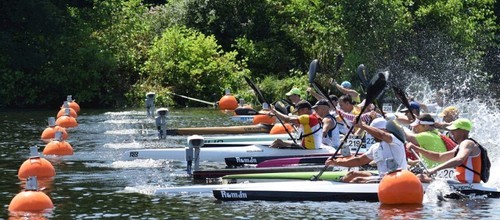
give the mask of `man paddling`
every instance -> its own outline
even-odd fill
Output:
[[[455,176],[457,180],[463,183],[478,183],[482,180],[480,175],[482,167],[481,154],[481,150],[478,143],[469,137],[469,133],[472,128],[472,123],[469,119],[456,119],[448,128],[457,142],[460,143],[457,148],[446,152],[439,153],[426,150],[411,143],[406,144],[406,148],[411,149],[421,154],[434,161],[441,162],[441,164],[433,168],[429,169],[427,173],[419,176],[422,182],[430,182],[431,180],[430,176],[434,175],[439,170],[450,168],[455,168]]]
[[[298,126],[300,126],[301,134],[299,139],[303,139],[301,145],[293,144],[295,143],[286,142],[280,139],[275,140],[269,147],[276,148],[293,148],[314,149],[318,149],[321,147],[322,137],[322,129],[320,121],[316,115],[312,111],[312,107],[310,103],[306,101],[299,101],[295,107],[297,116],[292,115],[292,116],[285,115],[275,109],[273,105],[271,105],[270,112],[278,117],[281,121],[292,123]]]
[[[320,117],[323,124],[322,134],[323,140],[322,138],[322,143],[336,148],[340,145],[340,133],[338,124],[334,116],[330,112],[330,106],[329,102],[325,99],[320,99],[312,108],[315,110],[316,114]]]
[[[368,125],[361,121],[356,122],[355,126],[366,131],[374,137],[377,143],[373,144],[364,155],[348,158],[338,158],[340,159],[329,158],[325,163],[325,165],[350,167],[358,167],[369,163],[373,161],[377,164],[377,168],[379,172],[378,176],[375,176],[371,173],[367,171],[350,171],[342,179],[343,182],[351,182],[358,183],[379,181],[383,176],[389,172],[398,170],[399,169],[407,169],[407,164],[403,142],[386,129],[388,122],[382,118],[375,118],[368,127]]]

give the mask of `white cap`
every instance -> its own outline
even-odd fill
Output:
[[[387,121],[384,118],[380,117],[375,119],[370,123],[370,126],[381,129],[386,129],[386,125]]]

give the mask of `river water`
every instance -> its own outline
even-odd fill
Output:
[[[49,219],[81,219],[90,218],[137,219],[377,219],[406,219],[410,218],[427,219],[497,219],[500,214],[500,199],[475,198],[441,202],[430,196],[426,196],[422,205],[385,207],[376,202],[270,202],[262,201],[240,202],[219,202],[209,194],[165,196],[153,195],[154,190],[159,187],[187,185],[193,184],[185,172],[185,162],[160,160],[120,161],[123,151],[139,148],[185,147],[186,137],[169,137],[165,140],[157,140],[153,119],[147,119],[143,110],[93,110],[83,109],[78,118],[79,127],[68,130],[69,136],[68,142],[73,146],[74,156],[46,158],[54,165],[57,174],[51,182],[44,184],[47,188],[43,190],[53,201],[55,208],[42,216]],[[39,138],[47,123],[47,117],[56,116],[57,110],[1,110],[0,115],[0,165],[3,178],[0,179],[1,196],[0,201],[4,208],[0,218],[14,217],[7,210],[11,199],[22,190],[22,183],[17,177],[17,171],[20,166],[29,156],[29,147],[35,145],[41,146],[40,153],[45,145]],[[490,184],[499,187],[498,162],[499,150],[496,138],[500,136],[498,129],[500,112],[496,109],[471,116],[479,129],[473,135],[480,143],[487,142],[493,164]],[[230,120],[225,114],[213,109],[187,109],[172,109],[168,124],[172,127],[224,126],[239,124]],[[204,168],[223,168],[224,164],[212,163],[201,163]],[[481,103],[473,106],[479,111],[488,109],[480,109]]]

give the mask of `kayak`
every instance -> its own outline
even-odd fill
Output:
[[[208,134],[235,134],[258,133],[269,133],[273,125],[261,124],[255,125],[232,126],[224,127],[207,127],[189,128],[185,128],[167,129],[166,132],[167,135],[192,135],[199,134],[197,135]]]
[[[310,180],[313,176],[318,174],[318,172],[309,171],[307,172],[287,172],[265,173],[238,174],[227,175],[222,177],[223,181],[229,183],[255,182],[276,182],[303,180]],[[321,175],[319,180],[340,181],[342,177],[346,175],[348,171],[343,169],[342,171],[326,171]],[[375,170],[372,174],[376,175],[379,173]]]
[[[324,164],[326,160],[331,156],[328,155],[326,156],[321,156],[299,157],[294,157],[282,158],[266,160],[257,164],[256,168],[275,167],[280,167],[293,166],[309,164]]]
[[[252,123],[254,119],[255,115],[234,115],[236,116],[231,116],[231,119],[234,121],[242,122],[247,123]]]
[[[244,200],[291,201],[349,201],[353,200],[360,201],[378,201],[378,183],[366,183],[362,184],[356,183],[346,183],[334,181],[290,181],[288,182],[252,183],[244,184],[236,184],[222,185],[213,188],[213,194],[216,199],[225,201]],[[500,198],[500,189],[493,187],[488,187],[481,183],[465,184],[454,181],[448,181],[448,185],[454,190],[465,195],[483,195],[492,198]],[[422,184],[425,190],[430,184]],[[453,195],[444,195],[447,197]]]
[[[208,178],[219,178],[227,175],[238,174],[266,173],[299,172],[309,171],[318,173],[318,172],[325,167],[323,165],[319,166],[299,166],[281,167],[259,168],[234,168],[206,170],[202,170],[194,171],[192,176],[194,180],[204,180]]]
[[[289,157],[308,154],[333,154],[336,150],[329,146],[324,145],[319,149],[310,150],[298,149],[283,149],[271,148],[266,145],[250,145],[246,146],[222,147],[216,147],[200,148],[199,157],[199,161],[203,161],[224,162],[226,157],[250,157],[273,156],[287,156]],[[184,148],[156,149],[127,150],[122,156],[122,160],[151,159],[177,160],[182,161],[186,160],[186,153],[189,147]]]
[[[288,134],[250,134],[248,135],[233,135],[215,136],[211,136],[197,137],[199,138],[203,138],[203,143],[204,143],[202,147],[217,147],[238,146],[246,146],[254,144],[261,145],[270,145],[274,140],[278,139],[287,140],[292,140]],[[187,139],[192,138],[191,136]]]

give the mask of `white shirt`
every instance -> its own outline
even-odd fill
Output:
[[[407,163],[404,145],[401,141],[391,134],[392,139],[392,143],[378,142],[372,145],[365,154],[368,158],[373,160],[377,165],[378,170],[381,177],[385,175],[388,171],[387,162],[386,164],[386,159],[393,158],[396,163],[400,169],[407,170]]]

